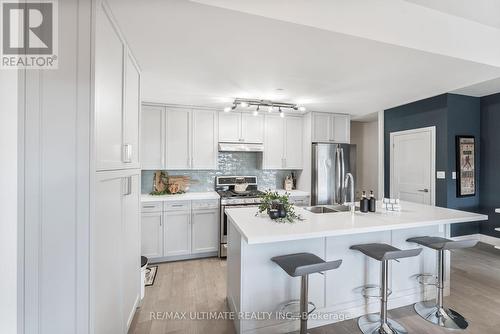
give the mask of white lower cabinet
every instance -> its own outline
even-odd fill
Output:
[[[219,211],[215,208],[210,210],[193,210],[191,222],[192,228],[192,253],[202,253],[218,251],[219,239]]]
[[[186,258],[193,258],[217,252],[219,244],[219,207],[218,200],[198,200],[192,201],[158,202],[142,203],[142,215],[141,246],[142,254],[150,259],[164,261]]]
[[[160,212],[142,212],[141,235],[141,254],[146,257],[151,258],[161,257],[163,254],[163,214],[160,210]]]
[[[173,256],[186,255],[191,253],[191,213],[188,211],[174,211],[172,212],[165,212],[165,217],[166,223],[164,229],[164,256]]]

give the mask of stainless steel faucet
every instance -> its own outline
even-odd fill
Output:
[[[343,189],[344,187],[344,205],[346,204],[350,207],[350,212],[353,213],[355,212],[355,197],[354,182],[354,178],[352,174],[348,173],[345,175]],[[347,201],[347,194],[346,190],[349,183],[349,180],[351,180],[350,185],[350,191],[351,199],[348,203]]]

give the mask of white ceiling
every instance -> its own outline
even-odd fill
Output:
[[[401,44],[377,41],[355,35],[333,31],[249,13],[182,0],[150,0],[146,1],[126,0],[110,0],[113,12],[142,69],[143,87],[143,101],[222,107],[236,97],[271,99],[305,105],[310,110],[340,112],[363,115],[420,99],[451,91],[500,77],[500,66],[493,66],[486,56],[484,63],[476,61],[487,51],[479,53],[461,53],[459,57],[449,57],[452,48],[424,52]],[[265,3],[261,1],[246,1],[247,3]],[[495,34],[496,30],[488,27],[490,33]],[[491,55],[498,51],[492,48]],[[373,35],[372,39],[383,39]]]

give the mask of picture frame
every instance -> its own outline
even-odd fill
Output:
[[[475,145],[475,136],[467,136],[461,135],[456,137],[456,173],[457,197],[468,197],[476,195],[476,185],[475,152],[476,154]]]

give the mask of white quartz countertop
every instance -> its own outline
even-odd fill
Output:
[[[217,192],[213,191],[208,192],[189,192],[181,194],[171,195],[161,195],[157,196],[146,194],[141,194],[141,202],[147,202],[170,201],[179,201],[200,200],[204,200],[219,199],[220,197]]]
[[[319,214],[315,214],[298,207],[294,210],[306,220],[293,223],[277,223],[264,214],[256,216],[256,208],[227,208],[226,212],[236,228],[248,244],[256,244],[316,238],[332,236],[347,235],[391,230],[423,227],[427,226],[480,221],[489,219],[487,215],[473,213],[401,201],[402,211],[398,212],[384,212],[379,206],[376,213],[363,213],[357,212],[353,215],[349,212],[343,212]]]

